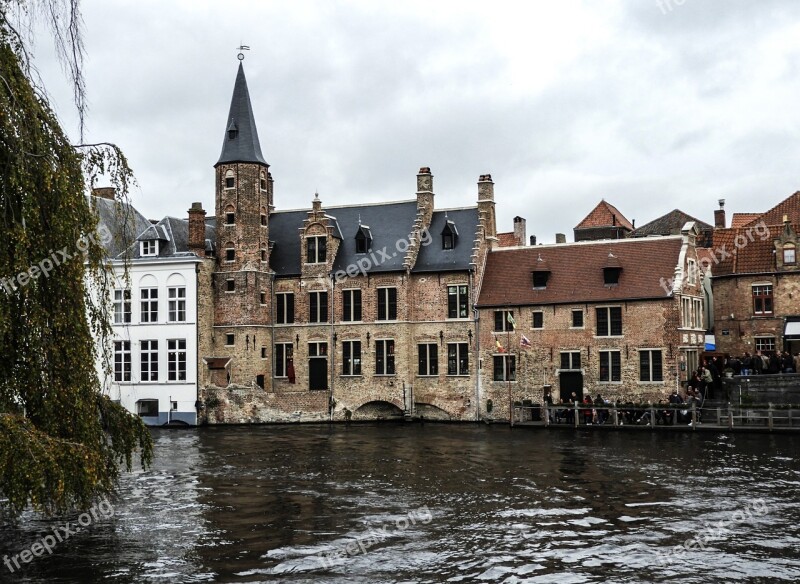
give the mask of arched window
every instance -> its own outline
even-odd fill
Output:
[[[267,180],[266,173],[262,171],[260,174],[260,188],[263,192],[267,190]]]
[[[225,175],[225,189],[231,189],[235,187],[235,178],[233,170],[228,170]]]
[[[227,242],[225,245],[225,262],[235,262],[235,247],[233,242]]]
[[[260,211],[260,218],[261,226],[267,227],[268,223],[268,219],[266,207],[262,207]]]
[[[235,224],[235,209],[232,205],[228,205],[225,210],[225,225],[231,225]]]

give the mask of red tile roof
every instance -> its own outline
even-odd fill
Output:
[[[478,305],[485,306],[556,304],[666,298],[664,283],[673,277],[682,244],[681,236],[597,241],[579,243],[493,250],[487,257],[484,279]],[[604,283],[603,267],[608,263],[608,253],[613,253],[622,268],[618,285],[608,287]],[[532,284],[532,273],[540,263],[546,263],[551,271],[546,288],[534,290]]]
[[[783,218],[786,214],[789,220],[796,229],[800,224],[800,191],[798,191],[788,197],[768,211],[753,219],[743,227],[751,226],[763,221],[766,225],[783,225]]]
[[[633,231],[633,225],[612,205],[603,199],[575,228],[576,229],[616,226],[620,226]]]
[[[761,215],[758,213],[734,213],[732,219],[731,228],[737,228],[743,226],[749,223]]]
[[[720,276],[738,274],[767,273],[776,271],[774,252],[774,239],[779,238],[784,226],[782,221],[785,214],[797,232],[800,225],[800,192],[796,192],[765,213],[761,214],[734,214],[734,220],[731,228],[714,230],[713,249],[714,257],[711,265],[713,276]]]

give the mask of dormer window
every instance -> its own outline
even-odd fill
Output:
[[[603,267],[604,281],[604,285],[616,285],[619,283],[619,279],[622,269],[621,267]]]
[[[442,249],[447,250],[451,250],[455,248],[457,242],[458,234],[457,228],[453,222],[448,220],[446,222],[442,232]]]
[[[550,275],[550,271],[540,270],[532,272],[533,282],[533,289],[545,289]]]
[[[156,240],[141,241],[140,255],[143,257],[147,257],[158,256],[159,250],[158,241]]]
[[[603,269],[604,284],[607,286],[613,286],[618,285],[620,276],[622,269],[621,263],[618,257],[611,252],[609,252]]]
[[[783,264],[796,264],[796,249],[794,245],[788,244],[783,247]]]
[[[232,119],[227,129],[228,139],[232,140],[236,138],[238,134],[238,129],[236,124]]]
[[[372,240],[371,232],[369,226],[360,225],[355,237],[356,247],[356,253],[361,254],[367,254],[371,246]]]
[[[235,179],[234,174],[232,170],[228,170],[226,173],[225,178],[225,188],[227,189],[231,189],[235,187]]]

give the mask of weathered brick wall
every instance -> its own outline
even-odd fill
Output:
[[[747,275],[735,277],[719,277],[712,280],[715,308],[714,322],[717,351],[733,355],[741,355],[745,352],[755,353],[757,336],[775,336],[776,350],[783,350],[783,317],[800,315],[800,273],[787,274]],[[756,284],[771,284],[773,292],[773,314],[767,317],[754,314],[752,287]]]

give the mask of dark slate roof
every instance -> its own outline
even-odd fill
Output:
[[[382,204],[326,208],[325,212],[333,222],[336,237],[342,237],[333,268],[334,272],[347,269],[351,265],[364,265],[365,260],[370,262],[365,271],[372,274],[385,272],[402,271],[406,247],[417,213],[417,205],[415,200]],[[438,211],[433,214],[431,232],[431,245],[421,247],[414,272],[458,270],[468,270],[478,221],[477,208],[447,210],[448,219],[454,222],[461,234],[454,250],[441,250],[441,234],[445,220],[445,211]],[[273,212],[269,218],[270,240],[273,246],[270,256],[271,267],[279,277],[298,276],[301,272],[300,230],[309,212],[305,210]],[[360,226],[368,226],[372,238],[371,253],[357,255],[355,238]]]
[[[239,162],[256,162],[266,165],[267,163],[262,155],[248,89],[242,64],[240,62],[232,97],[229,114],[225,127],[225,132],[221,154],[216,164]],[[234,138],[229,137],[229,129],[234,129],[238,132]]]
[[[678,209],[674,209],[668,213],[648,223],[637,228],[630,233],[628,237],[643,237],[655,235],[671,235],[680,234],[682,229],[687,222],[695,222],[700,231],[709,232],[713,230],[712,226],[693,217],[685,213]]]
[[[682,236],[667,236],[663,237],[597,241],[581,243],[494,249],[487,257],[483,282],[478,304],[485,307],[506,305],[516,306],[564,304],[667,298],[663,282],[673,277],[682,244]],[[609,262],[609,253],[613,253],[614,260],[622,269],[617,285],[605,285],[603,269]],[[537,271],[544,262],[550,274],[545,289],[535,289],[532,285],[532,272]]]
[[[195,254],[188,249],[188,220],[168,216],[164,218],[155,225],[150,225],[137,239],[136,243],[130,247],[130,257],[136,259],[141,258],[138,242],[150,239],[159,239],[159,258],[191,257]],[[205,234],[207,243],[214,241],[215,235],[214,228],[206,224]],[[166,238],[162,237],[150,237],[151,232],[165,234]],[[125,252],[118,255],[121,259]]]
[[[479,222],[477,207],[434,212],[431,223],[430,232],[431,237],[430,244],[422,246],[413,272],[449,271],[456,270],[467,270],[469,267]],[[451,222],[451,228],[458,234],[454,249],[445,251],[442,247],[442,232],[447,221]]]
[[[151,225],[149,221],[131,205],[100,197],[90,196],[90,201],[98,216],[98,228],[102,228],[112,235],[111,239],[105,246],[107,257],[115,257],[133,243],[138,235],[147,229]]]

